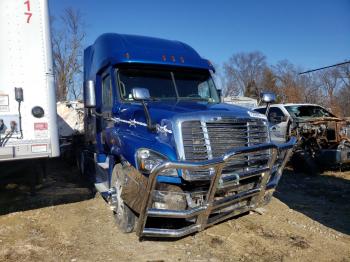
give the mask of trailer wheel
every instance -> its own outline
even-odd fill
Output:
[[[114,218],[117,225],[120,230],[124,233],[132,233],[135,227],[136,216],[133,212],[125,203],[121,197],[121,193],[123,189],[123,179],[122,174],[119,174],[118,171],[117,164],[113,169],[111,182],[112,192],[111,197],[109,202],[113,211]]]

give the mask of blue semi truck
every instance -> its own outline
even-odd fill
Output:
[[[268,203],[278,182],[295,142],[293,138],[286,143],[278,145],[271,143],[266,116],[242,107],[220,103],[219,93],[212,78],[215,69],[208,60],[204,59],[191,47],[181,42],[148,37],[109,33],[101,35],[84,53],[84,75],[85,131],[84,146],[79,157],[79,164],[81,172],[92,180],[96,188],[110,205],[119,228],[124,232],[131,232],[135,230],[139,237],[179,237],[199,231],[226,219],[255,209]]]

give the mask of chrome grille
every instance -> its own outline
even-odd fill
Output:
[[[222,118],[224,119],[203,122],[199,121],[186,121],[181,124],[184,149],[185,159],[189,161],[201,161],[210,159],[221,156],[233,148],[250,146],[268,142],[268,129],[266,123],[262,120],[247,120],[227,118]],[[267,164],[270,155],[269,151],[261,151],[257,153],[241,155],[233,159],[223,170],[223,174],[231,172],[247,171],[247,169],[257,168]]]

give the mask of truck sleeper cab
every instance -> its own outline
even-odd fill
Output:
[[[132,232],[135,228],[139,237],[180,237],[203,229],[230,217],[246,212],[267,203],[278,182],[295,140],[279,145],[271,143],[266,119],[264,115],[239,107],[221,103],[211,75],[214,69],[208,61],[200,57],[197,52],[184,43],[154,38],[110,33],[101,36],[84,52],[85,107],[85,145],[80,158],[80,165],[84,174],[91,178],[97,188],[110,204],[119,227],[125,232]]]

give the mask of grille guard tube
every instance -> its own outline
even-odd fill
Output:
[[[289,141],[283,144],[267,143],[246,147],[235,148],[229,151],[221,157],[201,162],[188,162],[184,161],[172,162],[165,162],[155,167],[149,175],[146,192],[142,203],[136,232],[139,237],[145,236],[158,237],[181,237],[204,229],[207,227],[231,217],[250,210],[259,205],[264,197],[268,181],[274,171],[274,180],[278,182],[286,164],[291,156],[293,147],[297,141],[295,137],[291,137]],[[165,210],[152,208],[152,193],[155,188],[157,182],[157,178],[161,171],[174,168],[177,169],[184,169],[193,171],[202,169],[211,168],[215,169],[215,174],[211,176],[209,189],[206,198],[205,203],[191,211],[192,210]],[[237,197],[229,197],[220,202],[227,202],[216,206],[214,199],[215,194],[217,190],[220,177],[225,164],[235,156],[270,149],[271,151],[271,157],[268,163],[268,170],[266,173],[266,167],[262,172],[262,178],[259,187],[255,189],[246,191],[244,194],[237,194]],[[146,223],[148,216],[153,217],[158,217],[169,218],[197,216],[196,223],[185,228],[175,229],[145,228]],[[227,214],[222,215],[217,219],[213,221],[209,221],[209,216],[214,209],[219,207],[224,204],[228,206],[247,197],[254,197],[253,205],[248,207],[243,207],[233,210]],[[283,151],[286,151],[280,164],[276,168],[275,164],[278,157]]]

